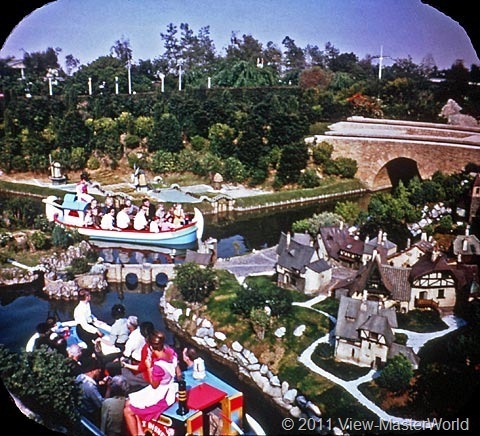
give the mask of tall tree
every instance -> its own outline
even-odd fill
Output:
[[[132,50],[129,39],[127,39],[122,35],[121,39],[117,40],[110,50],[111,55],[115,57],[120,60],[124,64],[126,64],[132,60]]]

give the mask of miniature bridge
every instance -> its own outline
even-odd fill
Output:
[[[410,174],[418,174],[422,180],[429,179],[437,170],[445,174],[450,174],[462,171],[469,162],[480,163],[480,127],[470,127],[445,124],[351,117],[346,120],[329,126],[330,130],[323,135],[316,135],[307,139],[308,143],[325,141],[334,146],[333,159],[341,157],[354,159],[358,165],[356,177],[365,183],[368,189],[374,191],[392,187],[394,181],[392,175],[395,170],[403,169]]]

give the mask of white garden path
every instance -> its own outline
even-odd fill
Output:
[[[303,364],[312,371],[342,387],[358,401],[382,420],[410,427],[420,428],[427,428],[432,424],[428,421],[416,421],[411,419],[398,417],[389,414],[365,396],[359,389],[360,385],[371,380],[379,375],[380,371],[374,369],[370,370],[367,374],[357,379],[348,381],[342,379],[321,368],[313,362],[312,355],[316,348],[321,343],[329,343],[333,330],[318,339],[302,352],[298,359]],[[407,345],[412,347],[416,353],[427,342],[431,340],[445,335],[466,324],[465,320],[449,314],[441,319],[447,324],[448,328],[440,331],[428,333],[418,333],[402,329],[394,329],[394,333],[402,333],[408,336]],[[305,302],[295,302],[294,305],[308,308],[328,317],[334,323],[336,323],[336,318],[325,312],[313,308],[314,305],[327,298],[324,294],[313,298]]]

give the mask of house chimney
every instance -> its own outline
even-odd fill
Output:
[[[385,232],[384,231],[383,236],[382,244],[385,245],[385,244],[387,240],[387,232]]]
[[[381,229],[380,229],[378,233],[377,240],[377,245],[380,245],[382,242],[382,233],[383,233]]]
[[[286,237],[286,248],[288,249],[290,245],[291,241],[291,233],[289,232],[287,232]]]
[[[421,235],[421,241],[427,241],[427,236],[426,232],[422,232]]]
[[[339,226],[340,230],[343,230],[344,224],[343,220],[341,220]]]
[[[434,262],[437,260],[439,254],[436,248],[435,247],[432,251],[431,257],[431,261]]]
[[[465,252],[469,251],[468,250],[468,240],[466,237],[463,241],[462,247],[462,251]]]
[[[365,238],[365,244],[368,244],[369,240],[370,240],[368,234]]]
[[[470,225],[467,225],[465,231],[465,236],[469,236]]]

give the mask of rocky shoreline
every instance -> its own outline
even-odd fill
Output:
[[[255,354],[246,348],[236,340],[229,345],[226,335],[222,332],[214,330],[213,325],[207,318],[198,317],[188,308],[184,310],[175,307],[166,300],[164,292],[160,300],[159,306],[166,326],[171,331],[179,338],[186,343],[192,344],[216,361],[231,368],[244,382],[258,390],[260,395],[281,413],[283,418],[290,416],[297,418],[313,419],[321,425],[321,413],[318,407],[306,398],[295,388],[289,386],[288,382],[280,380],[277,375],[273,374],[267,365],[260,363]],[[182,325],[179,321],[182,316]]]

